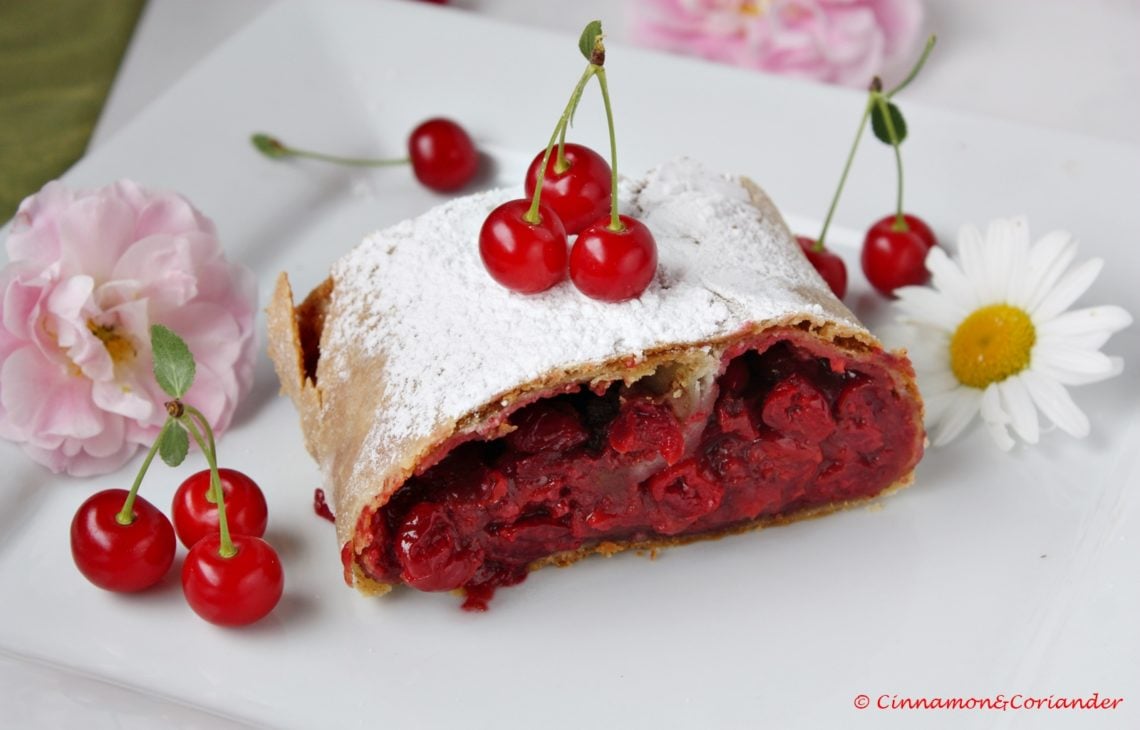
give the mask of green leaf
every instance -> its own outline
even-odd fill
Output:
[[[164,462],[172,467],[177,467],[182,463],[188,453],[189,441],[186,430],[171,420],[163,429],[159,437],[159,453]]]
[[[162,325],[153,325],[150,329],[154,371],[157,382],[164,391],[173,398],[181,398],[189,389],[195,377],[195,364],[192,354],[183,340],[171,330]]]
[[[599,42],[602,36],[602,25],[600,20],[594,20],[587,24],[582,33],[579,40],[579,48],[582,54],[589,62],[602,65],[595,60],[596,52],[597,54]]]
[[[907,136],[907,128],[906,123],[898,107],[892,102],[886,101],[885,103],[895,135],[896,139],[892,140],[886,121],[886,116],[883,112],[883,103],[872,103],[871,118],[873,133],[877,138],[888,145],[901,144]]]
[[[289,150],[277,139],[269,135],[262,133],[257,133],[251,136],[251,141],[254,147],[265,156],[272,158],[281,158],[289,156]]]

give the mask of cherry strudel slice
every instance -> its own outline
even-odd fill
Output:
[[[495,285],[481,265],[475,240],[486,213],[520,191],[496,190],[455,200],[372,236],[334,265],[331,276],[298,307],[283,274],[269,308],[270,350],[285,391],[298,406],[307,447],[319,464],[332,496],[346,579],[366,593],[382,593],[401,583],[426,591],[462,589],[471,608],[482,608],[495,588],[519,582],[537,566],[570,563],[590,553],[665,546],[813,516],[861,502],[908,483],[923,446],[922,409],[909,361],[883,347],[831,293],[804,257],[773,204],[750,180],[714,175],[692,161],[678,160],[622,185],[622,208],[648,224],[659,245],[658,276],[641,298],[616,305],[587,299],[567,282],[539,295],[520,296]]]

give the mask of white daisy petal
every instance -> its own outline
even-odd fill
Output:
[[[1009,435],[1006,426],[1010,421],[1010,416],[1002,409],[1000,394],[995,384],[991,384],[982,393],[980,405],[980,414],[988,432],[1000,448],[1005,451],[1010,450],[1014,444],[1013,440]]]
[[[988,276],[985,269],[985,261],[984,256],[985,242],[980,231],[974,226],[967,224],[961,227],[958,234],[958,255],[962,270],[966,278],[970,283],[979,302],[989,302],[988,296]]]
[[[1030,313],[1035,323],[1045,323],[1062,313],[1088,289],[1099,274],[1104,264],[1103,259],[1095,258],[1083,263],[1060,279],[1055,286]]]
[[[954,401],[947,408],[940,421],[932,439],[934,446],[942,446],[948,443],[958,436],[972,421],[978,412],[981,398],[981,391],[977,389],[968,387],[961,387],[954,395]]]
[[[935,246],[928,252],[925,264],[932,275],[931,284],[943,293],[949,301],[967,311],[977,308],[979,303],[977,293],[962,271],[950,258],[941,246]],[[901,293],[901,289],[895,293]]]
[[[1050,291],[1076,257],[1078,247],[1077,243],[1069,233],[1064,231],[1054,231],[1044,236],[1032,247],[1029,257],[1029,266],[1026,277],[1027,283],[1026,289],[1027,293],[1025,301],[1010,301],[1029,311],[1033,310]]]
[[[1110,377],[1118,373],[1110,357],[1098,351],[1075,349],[1059,346],[1051,342],[1037,343],[1031,353],[1031,368],[1049,374],[1064,384],[1092,383]]]
[[[983,389],[979,407],[980,415],[984,420],[996,423],[1007,424],[1010,422],[1010,418],[1002,406],[1000,395],[996,384],[992,384]]]
[[[1038,364],[1034,365],[1032,369],[1064,386],[1081,386],[1100,382],[1119,375],[1122,370],[1122,359],[1109,357],[1108,372],[1087,374],[1072,372]]]
[[[1039,372],[1031,370],[1021,373],[1021,379],[1034,402],[1044,415],[1058,427],[1070,435],[1080,439],[1087,436],[1090,430],[1090,425],[1087,417],[1074,402],[1062,385]]]
[[[1134,319],[1127,311],[1117,306],[1098,306],[1063,313],[1035,327],[1041,339],[1054,336],[1081,336],[1096,333],[1110,335],[1130,325]]]
[[[1040,338],[1039,341],[1043,344],[1053,347],[1090,351],[1100,350],[1113,334],[1110,330],[1102,332],[1093,332],[1082,335],[1052,336]]]
[[[966,310],[953,304],[950,300],[938,292],[928,287],[908,287],[896,291],[898,306],[901,311],[900,320],[906,323],[926,324],[951,333],[968,313]]]
[[[1028,274],[1028,265],[1030,246],[1028,222],[1023,215],[1012,219],[1009,247],[1010,251],[1009,259],[1010,267],[1008,286],[1004,298],[1007,303],[1013,301],[1021,301],[1032,283]]]
[[[925,411],[925,420],[928,425],[937,424],[942,418],[951,404],[955,402],[956,397],[956,393],[950,391],[928,396],[923,392],[923,396]]]
[[[1018,219],[997,219],[991,222],[987,228],[983,256],[988,284],[984,302],[1003,301],[1009,294],[1014,276],[1014,250],[1020,237],[1018,229]],[[1027,232],[1023,230],[1024,234],[1027,238]]]
[[[892,328],[884,328],[883,333],[891,338],[892,346],[905,348],[912,363],[918,371],[949,370],[949,334],[929,327],[919,327],[907,325],[900,325]],[[895,337],[906,338],[898,342],[893,341]]]
[[[987,430],[999,448],[1003,451],[1011,451],[1015,443],[1009,433],[1005,425],[990,421],[985,421]]]
[[[1005,411],[1009,414],[1012,427],[1017,434],[1025,441],[1030,444],[1036,444],[1039,439],[1039,423],[1036,408],[1020,376],[1012,376],[996,384]]]
[[[960,386],[961,384],[949,369],[935,370],[918,373],[918,379],[921,392],[924,398],[928,398],[951,391]]]

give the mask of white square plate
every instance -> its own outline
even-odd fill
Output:
[[[70,725],[81,711],[87,726],[218,726],[238,722],[290,727],[691,727],[1138,726],[1140,722],[1140,529],[1139,334],[1134,326],[1108,346],[1131,366],[1121,378],[1076,392],[1094,422],[1093,436],[1081,443],[1050,432],[1039,447],[1001,455],[980,431],[925,457],[915,486],[871,508],[672,551],[653,562],[631,555],[536,573],[519,587],[502,591],[485,616],[462,613],[454,597],[403,591],[371,601],[344,587],[332,526],[313,515],[311,500],[321,478],[302,446],[297,420],[263,355],[254,391],[219,448],[222,462],[255,476],[271,501],[269,540],[280,549],[287,571],[286,595],[274,614],[249,630],[221,630],[196,618],[183,601],[175,572],[151,594],[123,598],[86,584],[71,563],[66,532],[75,507],[94,490],[128,485],[138,460],[120,474],[92,480],[59,479],[32,465],[14,446],[0,445],[7,485],[0,493],[0,699],[5,718],[21,727]],[[401,155],[406,133],[418,120],[441,113],[463,120],[494,165],[484,184],[513,184],[547,136],[582,65],[574,38],[500,25],[459,12],[395,3],[282,3],[232,39],[65,177],[72,186],[99,186],[122,176],[182,192],[216,220],[229,254],[255,268],[264,294],[282,269],[302,293],[324,277],[330,264],[370,231],[421,212],[441,199],[417,186],[407,170],[362,171],[264,160],[248,146],[251,131],[272,131],[291,143],[350,154]],[[617,47],[608,54],[623,169],[633,174],[682,153],[762,182],[805,234],[824,210],[864,100],[856,93]],[[1026,212],[1036,235],[1064,226],[1084,240],[1083,254],[1110,260],[1089,303],[1119,303],[1138,314],[1140,151],[1129,147],[907,105],[911,136],[904,147],[908,201],[950,243],[958,224]],[[1126,697],[1116,712],[913,712],[876,710],[878,697],[1089,696]],[[891,153],[869,138],[860,154],[838,219],[857,228],[888,212],[894,200]],[[853,233],[837,237],[854,275],[849,304],[872,325],[884,323],[887,309],[858,276]],[[606,143],[599,100],[591,90],[570,135],[603,150]],[[159,506],[202,461],[193,457],[175,473],[157,466],[142,491]],[[852,706],[860,693],[870,695],[871,710]]]

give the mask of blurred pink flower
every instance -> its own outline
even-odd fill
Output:
[[[197,377],[185,400],[200,409],[218,432],[228,427],[238,402],[251,388],[255,353],[253,323],[257,284],[249,269],[225,260],[212,223],[178,194],[150,192],[127,180],[93,191],[73,191],[55,181],[21,203],[6,244],[10,262],[0,273],[0,436],[20,444],[29,457],[53,470],[79,476],[107,473],[121,467],[141,445],[151,443],[167,415],[162,404],[168,399],[153,378],[149,333],[151,323],[165,324],[186,341],[197,362]]]
[[[632,28],[634,38],[646,45],[771,72],[851,86],[866,87],[875,75],[886,75],[913,60],[909,58],[921,29],[922,11],[920,0],[635,0]]]

